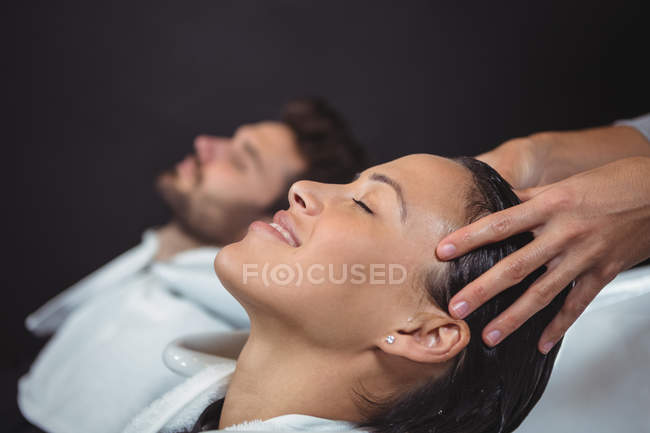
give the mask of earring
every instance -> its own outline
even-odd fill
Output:
[[[390,335],[386,337],[385,341],[389,344],[393,344],[395,340],[395,337],[392,335]]]

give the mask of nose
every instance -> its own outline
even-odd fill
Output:
[[[204,164],[216,159],[223,157],[227,152],[230,139],[226,137],[222,137],[207,135],[199,135],[194,140],[194,146],[198,159],[201,164]]]
[[[290,209],[312,216],[319,214],[323,209],[323,189],[326,185],[317,182],[301,180],[294,183],[289,190],[289,197]]]

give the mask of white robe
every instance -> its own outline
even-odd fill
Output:
[[[39,355],[29,371],[19,382],[18,402],[22,413],[32,423],[51,433],[113,433],[120,430],[147,405],[183,380],[163,366],[161,355],[166,345],[175,338],[190,333],[228,330],[248,326],[248,317],[237,301],[223,288],[213,270],[213,264],[218,248],[202,248],[180,253],[168,262],[153,262],[158,246],[156,233],[149,231],[144,234],[142,243],[122,255],[62,293],[27,318],[27,328],[38,334],[56,333]]]

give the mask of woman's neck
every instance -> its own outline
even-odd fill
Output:
[[[286,414],[301,414],[330,419],[354,421],[360,420],[360,414],[354,402],[350,384],[354,383],[354,367],[344,360],[317,350],[306,350],[299,344],[262,341],[256,339],[253,330],[238,359],[236,369],[228,389],[218,428],[223,428],[236,424],[257,419],[264,420]]]

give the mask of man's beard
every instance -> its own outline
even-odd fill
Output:
[[[215,244],[216,240],[213,235],[200,229],[201,225],[192,221],[196,218],[192,216],[192,192],[195,190],[183,191],[177,187],[178,176],[175,170],[168,170],[157,177],[155,184],[157,190],[164,202],[169,208],[172,214],[172,218],[181,228],[181,229],[200,242],[208,244]]]
[[[248,224],[259,217],[259,211],[242,204],[237,205],[224,203],[214,196],[208,196],[200,192],[197,184],[189,191],[180,190],[177,185],[177,174],[173,171],[169,171],[160,175],[156,181],[156,187],[163,200],[167,205],[172,213],[174,222],[180,225],[181,229],[201,243],[220,246],[239,240],[238,237]]]

